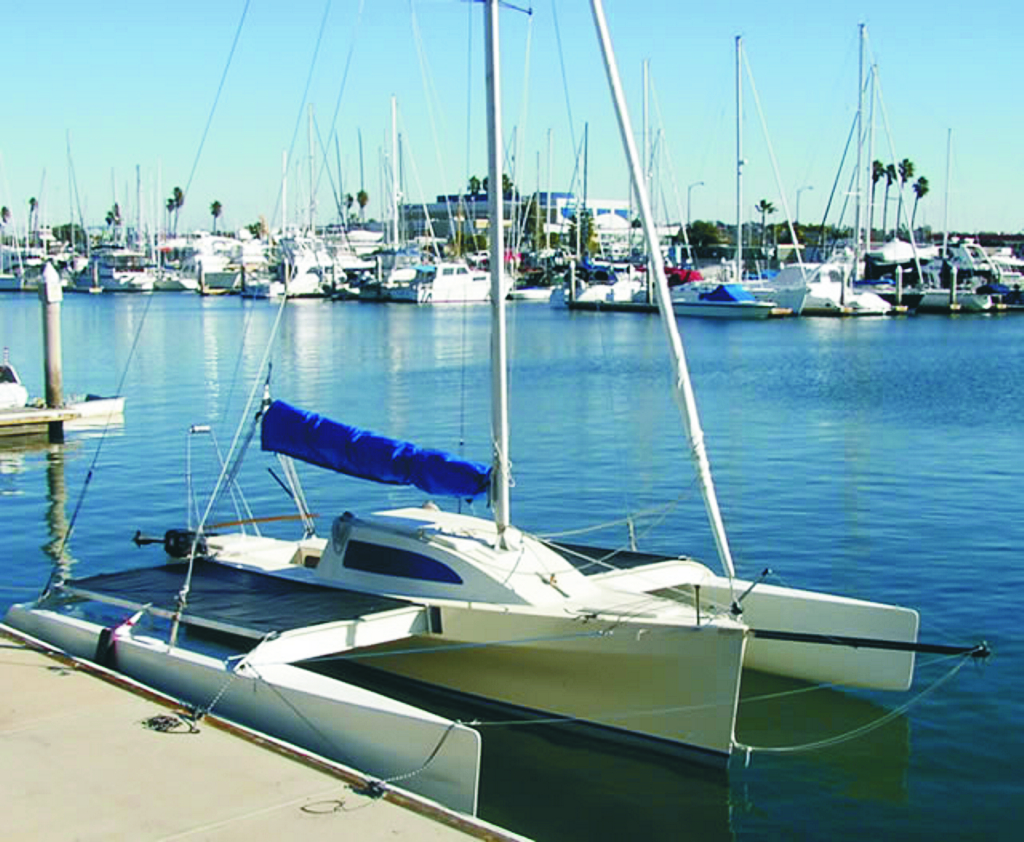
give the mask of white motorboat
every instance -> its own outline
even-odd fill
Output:
[[[156,277],[155,267],[144,252],[126,248],[113,248],[95,251],[92,256],[93,266],[91,270],[94,285],[105,292],[149,293],[153,291]]]
[[[343,281],[345,276],[343,271],[336,267],[334,259],[324,241],[318,238],[304,235],[291,235],[280,240],[284,289],[286,297],[319,297],[332,288],[337,280]]]
[[[771,282],[771,286],[782,289],[803,289],[805,294],[801,314],[806,315],[884,315],[890,312],[891,305],[874,292],[862,289],[852,284],[851,280],[854,258],[851,252],[842,249],[823,263],[792,264],[783,268]]]
[[[490,274],[485,271],[472,269],[467,263],[460,261],[442,261],[435,264],[423,264],[417,267],[413,278],[405,283],[394,283],[387,286],[388,301],[421,304],[462,304],[486,302],[490,298],[491,286]]]

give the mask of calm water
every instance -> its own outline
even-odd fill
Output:
[[[485,817],[541,839],[1010,838],[1020,821],[1024,748],[1018,719],[1024,662],[1018,612],[1024,591],[1024,436],[1024,316],[777,321],[756,324],[685,321],[682,326],[722,505],[740,571],[752,577],[769,565],[783,582],[914,606],[922,613],[922,638],[939,642],[990,641],[996,656],[983,666],[971,664],[881,729],[852,742],[812,753],[735,757],[726,780],[574,745],[540,729],[486,729],[481,812]],[[186,522],[187,429],[194,423],[211,423],[219,449],[227,452],[279,309],[266,303],[171,294],[147,297],[69,296],[63,304],[64,393],[126,394],[126,422],[107,431],[71,431],[64,447],[0,448],[0,512],[7,536],[0,562],[0,609],[36,595],[50,571],[52,543],[78,510],[68,548],[79,575],[156,562],[158,554],[130,543],[136,528],[155,535]],[[640,548],[682,550],[713,562],[714,552],[668,387],[665,345],[657,319],[646,315],[566,313],[533,304],[511,307],[514,522],[545,535],[607,524],[589,540],[617,544],[626,541],[625,514],[635,515]],[[422,308],[296,301],[285,309],[272,359],[274,395],[345,421],[485,461],[489,458],[487,308]],[[741,712],[739,739],[759,746],[796,744],[844,733],[901,706],[949,672],[952,663],[925,657],[911,694],[787,693],[796,685],[750,680]],[[42,393],[41,307],[32,295],[0,298],[0,337],[34,396]],[[418,492],[372,486],[302,469],[312,510],[327,513],[423,502]],[[268,460],[254,448],[240,478],[256,514],[289,513],[290,503],[266,472]],[[215,475],[210,438],[192,438],[195,486],[210,489]],[[233,519],[227,507],[210,519]]]

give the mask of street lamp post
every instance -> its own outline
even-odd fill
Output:
[[[800,212],[800,195],[802,191],[807,190],[813,190],[813,186],[808,185],[803,187],[798,188],[796,192],[796,215],[795,222],[799,224]]]
[[[687,232],[689,232],[691,221],[691,197],[693,188],[704,185],[704,181],[697,181],[689,185],[687,189]]]

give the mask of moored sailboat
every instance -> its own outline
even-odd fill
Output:
[[[175,534],[162,542],[173,555],[189,559],[188,568],[161,566],[185,582],[179,594],[162,592],[160,607],[171,621],[172,644],[165,653],[154,645],[148,663],[154,673],[175,654],[178,629],[204,625],[221,634],[241,634],[221,616],[225,608],[201,607],[196,595],[209,578],[235,602],[285,582],[327,604],[327,616],[280,634],[273,623],[263,623],[254,637],[259,644],[234,667],[210,672],[209,690],[232,674],[265,676],[273,666],[330,655],[412,681],[494,703],[605,737],[639,743],[651,749],[724,763],[734,748],[735,709],[744,666],[809,679],[902,690],[911,682],[917,627],[916,611],[737,579],[718,504],[692,389],[658,250],[652,247],[657,294],[668,341],[674,387],[723,568],[723,575],[683,555],[612,554],[540,540],[511,526],[504,295],[493,294],[492,465],[479,465],[370,434],[268,399],[258,417],[263,450],[380,482],[411,484],[433,497],[489,497],[493,520],[441,511],[432,506],[385,511],[361,517],[340,513],[331,520],[330,536],[284,541],[241,534]],[[498,184],[501,173],[496,44],[497,2],[488,3],[490,179]],[[636,164],[613,63],[608,59],[608,75],[619,109],[624,144],[635,171]],[[635,178],[647,241],[657,243],[647,196]],[[504,291],[500,241],[492,244],[492,290]],[[70,600],[101,590],[96,580],[66,591]],[[608,38],[599,1],[594,0],[594,17],[607,51]],[[276,601],[298,614],[296,593],[286,599],[263,599],[260,609]],[[501,207],[494,199],[490,230],[501,230]],[[117,644],[134,653],[133,634],[126,632]]]

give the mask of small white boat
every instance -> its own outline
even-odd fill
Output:
[[[0,409],[22,408],[27,404],[28,398],[27,389],[22,383],[16,370],[10,362],[8,349],[4,348],[3,358],[0,364]]]
[[[65,408],[78,412],[78,417],[67,424],[79,426],[103,425],[123,418],[125,403],[125,398],[120,396],[106,397],[93,394],[87,394],[83,397],[73,397],[65,403]]]
[[[930,287],[920,290],[921,296],[917,309],[922,312],[947,312],[955,308],[963,312],[972,312],[977,313],[990,311],[993,306],[992,295],[976,291],[972,288],[959,286],[954,297],[949,288]]]
[[[673,310],[677,315],[697,317],[735,319],[764,319],[782,312],[774,300],[760,300],[750,293],[743,285],[730,283],[714,285],[704,284],[690,284],[674,287],[671,292]]]

